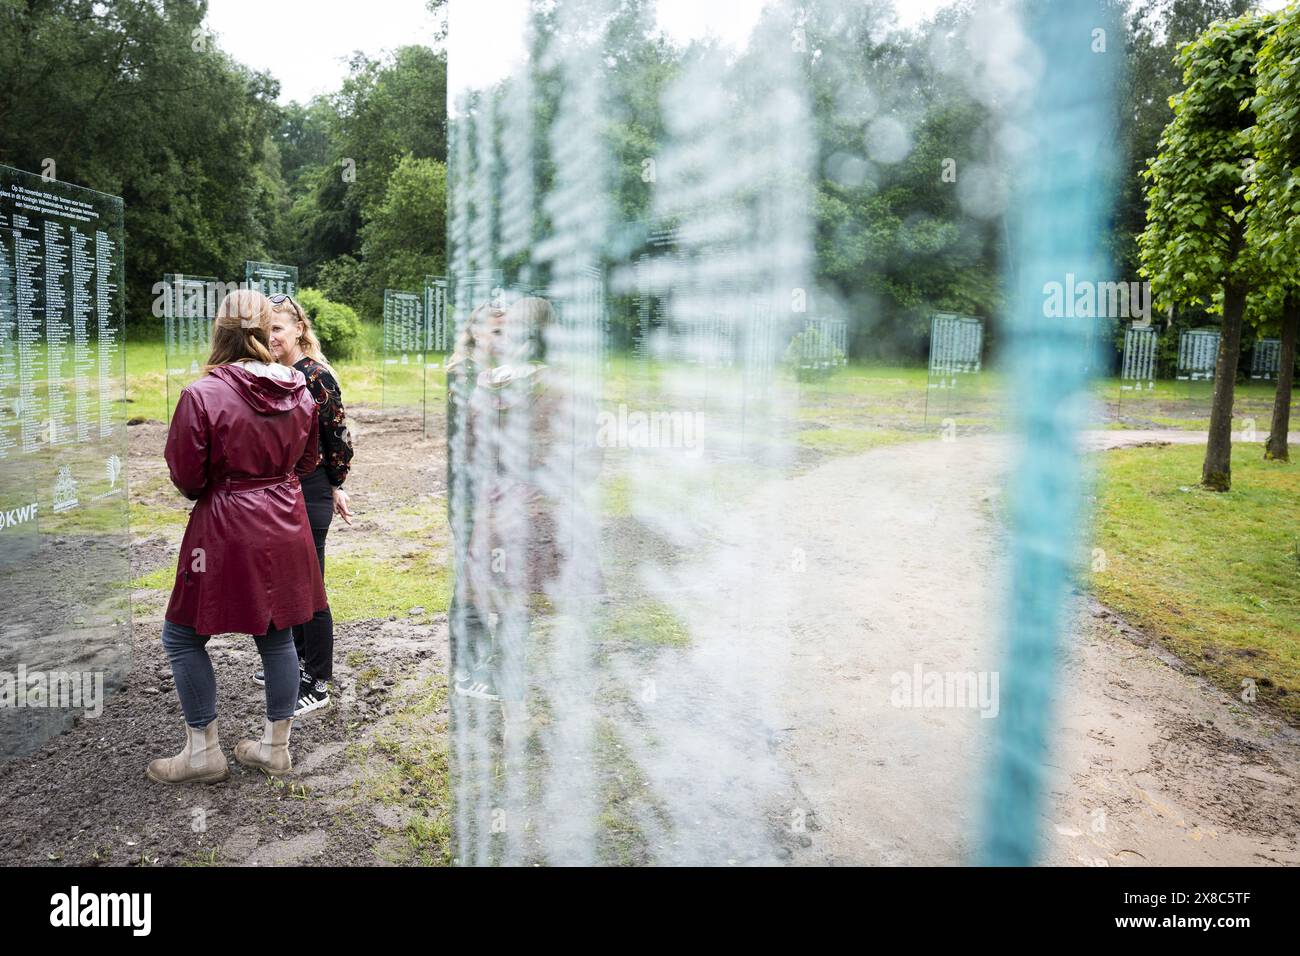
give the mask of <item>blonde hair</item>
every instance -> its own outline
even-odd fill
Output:
[[[529,296],[518,300],[511,305],[509,312],[517,313],[523,337],[526,338],[530,361],[543,361],[546,355],[546,333],[553,320],[554,312],[549,301],[541,297]]]
[[[238,289],[227,295],[222,301],[213,322],[210,354],[203,368],[205,375],[215,367],[245,360],[254,360],[270,364],[274,362],[269,345],[269,325],[272,308],[268,298],[256,290]]]
[[[475,349],[474,329],[488,310],[495,307],[490,300],[482,303],[471,311],[467,320],[463,325],[458,334],[451,354],[446,361],[445,369],[449,371],[454,370],[469,360]]]
[[[303,329],[298,341],[304,355],[321,365],[334,379],[341,391],[341,385],[338,375],[324,356],[319,340],[305,311],[291,295],[280,302],[272,305],[272,312],[291,312],[301,324]]]

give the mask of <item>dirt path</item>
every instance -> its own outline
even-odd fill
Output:
[[[1003,438],[964,438],[907,445],[834,461],[792,481],[784,496],[791,541],[807,551],[807,573],[795,576],[800,620],[794,627],[790,677],[782,700],[790,722],[781,749],[819,827],[802,862],[926,864],[967,862],[978,838],[978,802],[995,719],[983,719],[978,708],[898,706],[915,673],[988,672],[998,668],[996,621],[1005,538],[995,511],[1010,446]],[[1042,826],[1049,839],[1044,862],[1087,865],[1299,863],[1300,735],[1191,676],[1105,609],[1082,601],[1060,678],[1052,798]],[[1085,434],[1085,448],[1193,438],[1186,433],[1096,433]],[[828,516],[827,501],[840,503]]]

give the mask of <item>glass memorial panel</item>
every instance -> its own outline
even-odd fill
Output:
[[[260,292],[267,296],[284,293],[293,296],[297,295],[299,274],[297,266],[255,261],[246,261],[245,270],[245,282],[247,287]]]
[[[446,384],[445,362],[453,346],[454,320],[450,306],[448,281],[446,277],[426,276],[424,283],[424,297],[422,330],[424,359],[425,397],[423,404],[423,434],[428,435],[435,422],[443,419]]]
[[[853,59],[877,25],[866,12],[852,34],[837,8],[765,6],[741,36],[719,44],[664,41],[655,22],[626,17],[613,0],[518,8],[518,17],[453,3],[449,33],[448,259],[457,330],[448,375],[448,505],[454,561],[450,713],[454,862],[471,865],[707,864],[960,862],[981,836],[978,798],[1012,782],[989,829],[1018,839],[1041,818],[1039,764],[1005,757],[1038,750],[1071,601],[1066,587],[1084,502],[1076,441],[1086,383],[1087,324],[1041,321],[1044,283],[1098,262],[1108,150],[1083,150],[1060,129],[1103,130],[1114,113],[1095,72],[1110,68],[1076,43],[1087,23],[1076,9],[1022,22],[1018,11],[972,41],[1009,31],[1062,69],[986,95],[990,123],[966,146],[1024,151],[987,158],[1009,180],[945,194],[953,240],[944,262],[978,251],[990,274],[1010,260],[1005,306],[951,291],[954,311],[933,316],[929,369],[916,315],[889,315],[880,289],[935,257],[899,247],[845,266],[838,255],[876,224],[867,214],[838,232],[817,221],[819,182],[882,195],[909,164],[912,145],[935,130],[888,73],[862,78]],[[955,88],[978,80],[967,49],[926,51]],[[863,343],[889,345],[909,362],[888,368],[838,358]],[[924,702],[936,679],[974,689],[958,704]],[[648,87],[617,73],[643,58],[653,66]],[[999,678],[1015,721],[995,721]],[[1067,204],[1064,184],[1100,201]],[[1003,381],[1014,428],[1000,416]],[[923,420],[948,419],[939,436]]]
[[[183,388],[198,378],[210,351],[212,321],[226,291],[224,284],[212,277],[166,274],[164,278],[164,298],[163,303],[165,336],[166,393],[168,421]]]
[[[928,425],[931,419],[938,419],[946,437],[956,436],[957,428],[987,423],[991,411],[990,404],[980,382],[983,359],[983,322],[980,318],[937,312],[931,318],[926,399],[922,425]]]
[[[1154,328],[1131,326],[1126,329],[1121,372],[1121,389],[1127,391],[1150,390],[1154,388],[1156,373],[1156,360],[1159,336]]]
[[[1153,327],[1133,324],[1125,329],[1123,349],[1120,366],[1119,387],[1116,404],[1116,417],[1122,419],[1127,401],[1129,418],[1144,416],[1148,418],[1158,413],[1156,389],[1157,361],[1159,349],[1159,334]]]
[[[0,166],[0,570],[5,586],[5,615],[0,627],[0,758],[28,753],[81,717],[97,717],[107,694],[121,685],[130,669],[130,570],[127,524],[124,319],[123,204],[120,198]]]
[[[414,292],[386,289],[384,293],[383,318],[383,347],[381,359],[381,407],[387,410],[413,411],[423,416],[426,396],[425,385],[425,346],[427,335],[423,325],[423,303],[421,295]]]
[[[1188,414],[1197,418],[1209,416],[1213,393],[1220,337],[1220,331],[1212,329],[1197,329],[1180,332],[1177,361],[1176,379],[1186,382],[1185,402]]]
[[[1255,344],[1252,353],[1250,376],[1251,380],[1275,380],[1280,372],[1281,341],[1277,339],[1258,339]]]

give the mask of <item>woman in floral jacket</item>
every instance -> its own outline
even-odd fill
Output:
[[[290,295],[271,296],[273,310],[270,326],[270,349],[277,362],[300,370],[317,405],[319,426],[320,466],[300,481],[322,575],[325,562],[325,540],[335,512],[350,525],[352,514],[347,493],[342,486],[348,475],[353,452],[340,388],[304,310]],[[329,607],[315,613],[311,620],[294,628],[294,636],[303,672],[294,716],[300,716],[328,706],[333,659],[333,620]],[[261,670],[253,678],[260,683],[263,677]]]

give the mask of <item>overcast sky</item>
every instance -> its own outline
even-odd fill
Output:
[[[374,58],[405,43],[432,43],[435,22],[421,0],[210,0],[207,26],[219,36],[220,47],[254,69],[270,71],[281,83],[280,102],[306,101],[314,95],[335,91],[347,74],[346,59],[357,49]],[[450,22],[455,52],[450,80],[451,89],[483,85],[506,73],[517,55],[526,0],[452,0]],[[748,36],[766,0],[658,0],[659,25],[677,42],[711,33],[728,43],[741,44]],[[901,24],[911,26],[944,5],[947,0],[894,0]],[[1288,0],[1262,0],[1264,9],[1280,9]]]
[[[509,74],[522,57],[522,24],[529,0],[451,0],[449,41],[455,52],[449,67],[449,93],[453,100],[459,91],[466,88],[482,88]],[[744,45],[768,0],[656,0],[657,23],[673,41],[683,45],[691,39],[711,35],[734,47]],[[900,25],[908,26],[919,22],[952,0],[894,0]]]
[[[373,57],[406,44],[432,44],[435,23],[422,0],[346,0],[210,0],[206,24],[217,36],[221,48],[253,69],[270,71],[281,83],[280,103],[308,101],[313,95],[336,91],[347,74],[346,60],[357,49]],[[485,8],[494,0],[478,0]]]

